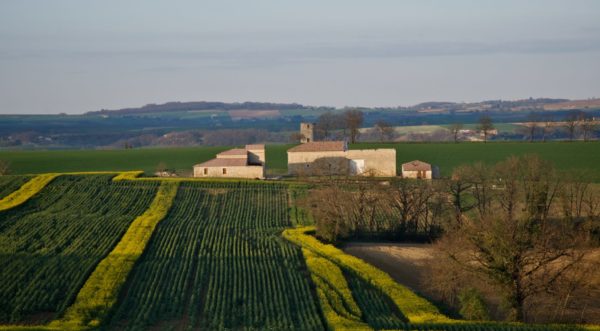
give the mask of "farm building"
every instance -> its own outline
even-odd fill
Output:
[[[316,142],[312,141],[301,144],[287,150],[288,159],[288,174],[293,175],[370,175],[382,177],[389,177],[396,176],[396,149],[349,150],[345,141],[320,141]]]
[[[264,178],[265,153],[265,149],[264,145],[246,145],[245,148],[237,148],[218,153],[215,158],[205,162],[193,166],[194,172],[194,177],[210,177],[233,178]]]
[[[402,178],[426,179],[430,179],[434,178],[434,168],[428,163],[417,160],[402,164]]]

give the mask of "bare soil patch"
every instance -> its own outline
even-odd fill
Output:
[[[381,243],[348,243],[342,248],[344,252],[360,258],[388,273],[393,279],[417,292],[422,293],[424,289],[423,285],[421,281],[428,271],[428,266],[431,262],[433,257],[433,247],[429,244]]]

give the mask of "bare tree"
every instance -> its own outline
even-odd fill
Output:
[[[291,134],[290,133],[289,141],[293,143],[298,143],[302,141],[305,137],[304,134],[303,134],[299,132],[295,132]]]
[[[470,194],[472,186],[473,186],[468,179],[470,170],[468,166],[459,166],[453,171],[451,180],[448,183],[448,191],[450,194],[450,198],[454,211],[456,224],[453,226],[459,228],[463,222],[463,214],[474,208],[476,206],[471,201],[473,200]]]
[[[525,131],[528,138],[529,142],[533,142],[538,127],[539,116],[536,114],[532,112],[527,117],[527,121],[524,125],[526,129]]]
[[[461,123],[454,123],[450,125],[449,129],[451,132],[453,136],[453,139],[455,143],[458,143],[459,139],[459,134],[463,127],[463,124]]]
[[[10,174],[10,163],[9,161],[1,160],[0,161],[0,176]]]
[[[542,131],[542,141],[545,142],[546,142],[547,137],[550,133],[551,132],[553,119],[552,115],[544,115],[543,118],[544,119],[542,128],[541,133]]]
[[[589,115],[582,112],[579,118],[580,128],[583,138],[583,140],[587,142],[592,136],[597,127],[597,125],[595,122],[593,117]]]
[[[395,131],[393,127],[387,122],[383,120],[378,120],[375,124],[374,128],[377,133],[379,137],[380,142],[389,141],[393,139],[395,134]]]
[[[487,115],[484,115],[480,117],[479,121],[478,130],[483,133],[484,139],[484,143],[486,143],[488,138],[489,132],[493,130],[494,126],[491,117]]]
[[[586,231],[567,220],[548,216],[559,188],[559,177],[551,166],[535,156],[509,160],[505,165],[498,166],[493,181],[497,183],[506,183],[506,176],[513,176],[511,183],[518,186],[504,197],[503,208],[511,218],[497,213],[482,213],[477,217],[467,220],[461,228],[450,229],[438,243],[441,255],[477,277],[481,277],[498,289],[511,309],[512,318],[519,321],[526,320],[525,310],[526,302],[536,295],[548,293],[560,283],[569,279],[571,272],[581,265],[589,251]],[[507,183],[500,191],[508,190]],[[515,208],[517,204],[523,208]]]
[[[350,135],[350,142],[354,144],[357,140],[360,133],[359,129],[363,123],[364,117],[362,112],[353,108],[352,110],[347,110],[344,114],[345,126],[348,130]]]
[[[405,236],[407,232],[414,233],[425,230],[422,226],[425,221],[428,204],[433,195],[433,191],[427,186],[419,182],[410,181],[405,179],[393,181],[387,196],[392,207],[397,210],[398,222],[395,231],[399,237]]]
[[[324,140],[329,140],[332,132],[340,126],[336,124],[337,118],[331,111],[327,111],[318,117],[315,127],[316,133]]]
[[[577,128],[579,116],[579,112],[577,111],[570,111],[565,118],[565,128],[568,134],[570,142],[574,140]]]

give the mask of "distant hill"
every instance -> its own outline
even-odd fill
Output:
[[[578,100],[573,100],[565,101],[558,103],[544,105],[544,110],[564,110],[577,109],[581,110],[586,109],[596,109],[600,108],[600,99],[596,99]]]
[[[85,113],[85,115],[105,115],[109,114],[113,115],[117,114],[121,115],[130,114],[153,113],[160,112],[177,112],[184,111],[207,110],[221,111],[236,110],[258,110],[262,111],[267,110],[305,109],[308,107],[295,103],[277,103],[255,102],[231,103],[203,101],[197,102],[169,102],[162,104],[148,104],[144,106],[136,108],[127,108],[112,110],[103,109],[99,111],[93,111]]]

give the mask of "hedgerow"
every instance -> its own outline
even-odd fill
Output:
[[[63,318],[50,324],[52,326],[98,326],[117,300],[118,293],[135,263],[143,252],[156,226],[167,214],[177,193],[178,183],[168,182],[162,182],[150,207],[133,221],[127,231],[117,245],[106,258],[101,261],[80,290],[73,305],[68,308]]]

